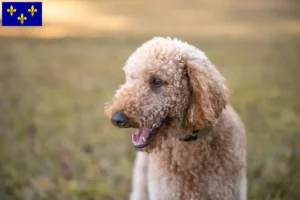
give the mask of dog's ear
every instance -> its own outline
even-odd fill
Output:
[[[205,56],[197,57],[187,60],[186,64],[186,68],[189,79],[190,95],[190,100],[189,107],[187,112],[186,125],[190,128],[194,130],[200,129],[213,124],[220,114],[225,107],[229,100],[229,93],[227,88],[225,84],[225,79],[215,67],[211,63]]]

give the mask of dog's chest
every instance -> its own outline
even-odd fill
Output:
[[[226,171],[218,160],[211,161],[206,156],[199,154],[198,156],[192,155],[194,153],[187,151],[177,151],[176,154],[172,153],[172,149],[159,155],[151,154],[150,153],[148,169],[148,189],[150,197],[150,200],[169,200],[167,199],[177,200],[190,199],[188,200],[215,199],[230,200],[235,199],[236,194],[237,180],[236,174],[232,174],[229,178],[224,176],[225,171]],[[217,169],[217,171],[213,171],[212,169]]]
[[[193,169],[190,169],[186,166],[193,166],[190,161],[189,161],[183,156],[181,160],[174,159],[174,155],[170,153],[164,153],[165,158],[160,156],[159,160],[157,159],[157,155],[150,156],[148,168],[148,187],[150,198],[150,200],[163,200],[170,199],[174,200],[191,199],[199,199],[199,193],[201,189],[201,184],[199,184],[199,179],[200,177],[199,172],[194,172]]]
[[[180,189],[180,183],[177,179],[177,178],[169,174],[165,174],[165,170],[161,169],[157,163],[150,160],[149,164],[148,173],[148,189],[150,197],[149,199],[152,200],[159,200],[172,199],[176,200],[177,199],[181,199]]]

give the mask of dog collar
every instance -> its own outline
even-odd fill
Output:
[[[183,138],[179,138],[180,141],[182,141],[186,142],[196,140],[205,136],[209,134],[213,127],[214,126],[209,126],[205,127],[205,128],[193,131],[191,134]]]

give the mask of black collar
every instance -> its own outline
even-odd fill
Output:
[[[179,138],[180,141],[182,141],[186,142],[195,140],[205,136],[209,134],[213,127],[214,126],[209,126],[205,127],[205,128],[193,131],[191,134],[183,138]]]

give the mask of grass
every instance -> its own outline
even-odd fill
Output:
[[[130,190],[132,162],[134,157],[134,150],[130,141],[130,131],[125,132],[114,128],[103,114],[104,102],[109,101],[118,85],[124,81],[123,73],[120,68],[128,56],[145,38],[124,39],[120,38],[72,39],[52,40],[16,39],[0,39],[2,46],[7,46],[6,50],[0,53],[1,67],[0,101],[1,117],[1,168],[0,172],[1,182],[0,198],[9,199],[126,199]],[[231,101],[241,115],[247,127],[249,140],[248,157],[249,195],[251,199],[294,199],[300,194],[297,190],[300,158],[299,145],[299,120],[300,114],[298,69],[300,40],[294,38],[286,39],[252,40],[194,39],[184,38],[190,42],[204,49],[226,77],[233,92]]]
[[[110,200],[127,199],[131,188],[132,168],[135,151],[130,140],[131,130],[119,130],[112,126],[103,113],[104,103],[110,100],[118,86],[125,81],[121,68],[128,57],[141,43],[155,35],[175,35],[205,51],[212,61],[227,79],[232,92],[231,102],[238,111],[246,125],[248,136],[248,185],[249,199],[258,200],[291,200],[299,198],[300,172],[300,123],[300,87],[299,72],[300,38],[286,26],[276,26],[285,20],[295,21],[299,20],[296,4],[280,4],[281,0],[271,4],[265,4],[263,8],[255,4],[235,4],[231,6],[227,3],[218,5],[205,3],[203,7],[209,12],[214,6],[218,11],[222,6],[227,7],[224,21],[217,21],[218,28],[205,32],[201,35],[201,26],[197,25],[198,21],[192,21],[183,26],[185,30],[179,30],[184,20],[179,21],[180,27],[163,26],[169,23],[170,19],[177,16],[174,10],[162,20],[158,19],[167,5],[163,4],[158,9],[159,16],[155,16],[152,6],[144,15],[140,8],[153,4],[136,4],[119,9],[121,14],[136,18],[137,26],[133,33],[139,28],[145,30],[131,36],[119,34],[112,36],[93,38],[37,39],[21,38],[0,38],[0,82],[0,200],[17,199],[28,200],[41,199],[89,200],[93,199]],[[236,35],[224,28],[227,24],[241,24],[252,29],[251,34]],[[176,1],[175,7],[181,8],[181,16],[189,13],[192,19],[198,12]],[[106,12],[111,13],[114,6],[106,2]],[[217,32],[225,29],[224,34],[208,34]],[[191,7],[198,5],[195,0]]]

